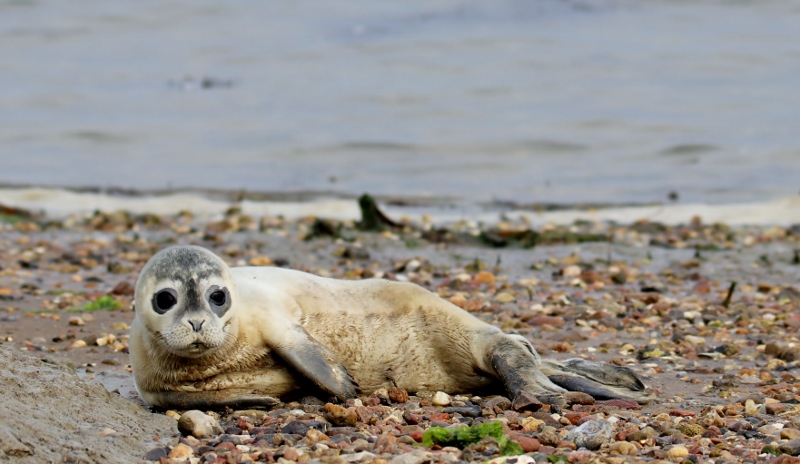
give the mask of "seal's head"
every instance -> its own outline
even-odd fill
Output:
[[[150,259],[141,272],[136,285],[135,298],[136,316],[144,327],[153,335],[156,345],[176,356],[195,358],[212,352],[224,344],[231,336],[231,322],[235,312],[236,288],[228,266],[217,256],[204,248],[193,246],[175,246],[160,251]]]

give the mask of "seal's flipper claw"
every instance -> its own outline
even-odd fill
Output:
[[[542,370],[552,382],[568,390],[587,393],[597,399],[625,399],[645,403],[651,401],[653,396],[636,373],[629,368],[575,358],[560,362],[548,360],[543,361]]]
[[[295,336],[290,344],[274,347],[275,352],[290,366],[299,373],[310,380],[318,387],[324,391],[335,396],[342,401],[356,396],[358,392],[358,385],[343,365],[339,363],[331,351],[325,346],[317,341],[300,326],[294,326]]]
[[[574,358],[559,362],[566,370],[604,385],[614,386],[624,388],[633,391],[644,391],[646,387],[642,381],[635,372],[626,367],[615,366],[610,364],[594,362],[578,358]]]
[[[586,393],[597,400],[620,399],[627,399],[627,396],[623,397],[605,388],[600,384],[586,378],[572,375],[555,375],[548,377],[552,382],[567,390]]]

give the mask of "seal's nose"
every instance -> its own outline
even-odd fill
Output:
[[[194,332],[198,333],[200,332],[205,321],[205,320],[196,321],[190,320],[188,320],[188,322],[192,328]]]

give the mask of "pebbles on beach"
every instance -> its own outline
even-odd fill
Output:
[[[308,219],[251,218],[234,210],[209,222],[188,215],[160,216],[113,213],[0,223],[0,327],[3,343],[53,362],[71,366],[88,379],[107,371],[128,375],[127,334],[133,316],[132,297],[136,274],[155,250],[172,243],[193,243],[212,248],[232,265],[280,265],[341,279],[385,278],[415,282],[503,330],[528,337],[543,357],[600,360],[636,370],[657,393],[649,406],[618,400],[597,401],[583,394],[568,394],[565,408],[553,408],[532,397],[454,395],[389,388],[340,405],[313,399],[278,404],[265,411],[221,411],[218,419],[200,411],[167,411],[171,417],[198,418],[167,445],[157,444],[143,459],[171,462],[321,461],[366,462],[488,461],[499,458],[497,443],[490,439],[461,448],[420,449],[423,432],[432,426],[458,427],[496,420],[535,462],[638,462],[691,460],[695,462],[788,462],[800,453],[800,379],[796,372],[800,362],[800,263],[796,262],[800,241],[799,228],[735,228],[698,221],[675,227],[645,221],[626,225],[581,224],[544,226],[535,230],[523,223],[500,223],[487,228],[466,222],[439,229],[406,226],[375,233],[360,232],[354,223]],[[115,439],[120,433],[108,433],[103,439]]]

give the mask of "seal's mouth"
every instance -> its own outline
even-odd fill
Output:
[[[210,347],[204,343],[199,341],[194,342],[189,344],[184,347],[185,348],[180,349],[178,354],[181,356],[192,357],[199,357],[203,356],[211,351],[213,351],[213,347]]]
[[[204,343],[199,341],[195,341],[187,346],[185,349],[188,353],[195,354],[201,354],[209,350],[210,347]]]

